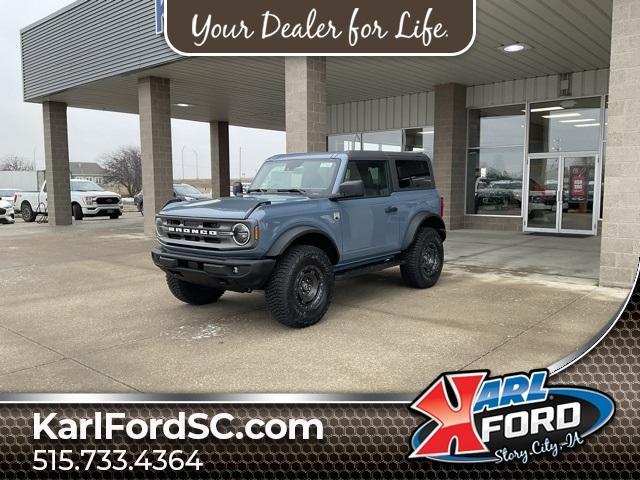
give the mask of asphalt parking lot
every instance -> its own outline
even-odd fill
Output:
[[[407,289],[395,269],[339,283],[330,313],[320,324],[306,330],[291,330],[268,318],[262,293],[245,294],[227,293],[215,306],[195,307],[181,304],[167,292],[163,275],[152,263],[148,253],[153,241],[142,234],[142,217],[129,212],[119,220],[90,219],[65,229],[21,222],[0,228],[0,392],[386,392],[416,393],[442,371],[477,367],[499,372],[526,370],[548,366],[581,346],[614,315],[628,292],[597,287],[599,239],[536,236],[501,232],[453,231],[445,245],[447,260],[440,284],[427,291]]]

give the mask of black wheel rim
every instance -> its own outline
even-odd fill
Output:
[[[422,263],[422,268],[424,273],[427,277],[431,277],[438,272],[440,265],[440,257],[438,248],[436,244],[432,242],[430,242],[425,245],[423,252]]]
[[[325,284],[321,270],[317,266],[310,265],[302,268],[296,277],[294,288],[295,297],[298,304],[305,309],[310,310],[318,306],[324,294]]]

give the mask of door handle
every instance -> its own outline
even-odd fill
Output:
[[[390,206],[385,209],[385,213],[389,214],[392,213],[396,213],[398,210],[398,208],[393,206]]]

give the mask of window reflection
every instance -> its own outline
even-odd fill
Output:
[[[362,133],[363,150],[376,151],[384,151],[397,152],[401,151],[402,137],[402,130],[392,130],[388,131],[368,132]]]
[[[433,157],[434,127],[427,127],[425,128],[405,129],[405,146],[403,150],[413,152],[423,152],[432,159]]]
[[[600,121],[601,101],[600,97],[579,99],[569,99],[560,101],[531,104],[529,153],[565,152],[594,151],[599,150],[600,132],[601,126]]]
[[[467,156],[467,214],[521,215],[525,120],[524,105],[514,105],[502,107],[469,110],[469,148]]]

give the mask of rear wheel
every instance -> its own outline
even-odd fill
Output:
[[[401,272],[404,282],[410,287],[423,289],[428,288],[436,284],[440,277],[444,262],[444,250],[442,240],[436,229],[425,227],[420,229],[413,243],[405,253],[405,262],[401,267]]]
[[[294,328],[304,328],[315,324],[321,320],[328,310],[332,298],[334,281],[333,266],[325,252],[317,247],[305,245],[298,245],[288,249],[278,262],[265,289],[265,293],[268,310],[275,319],[284,325]]]
[[[168,287],[172,294],[179,300],[185,303],[193,305],[203,305],[215,303],[226,291],[200,285],[189,283],[167,274],[166,279]]]
[[[78,204],[73,204],[72,207],[73,218],[77,221],[83,220],[84,216],[82,209],[82,207]]]
[[[21,212],[23,220],[23,221],[27,223],[31,223],[35,221],[36,217],[36,215],[33,211],[31,206],[28,202],[24,202],[21,207]]]

